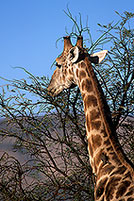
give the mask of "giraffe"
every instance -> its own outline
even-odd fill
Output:
[[[83,36],[78,36],[76,44],[74,47],[72,44],[69,36],[64,37],[64,38],[64,48],[62,54],[56,59],[57,67],[52,76],[50,83],[48,87],[48,93],[53,96],[56,96],[65,89],[69,88],[73,85],[78,85],[81,93],[84,105],[84,110],[86,121],[85,125],[88,144],[89,157],[91,166],[95,177],[94,197],[96,201],[134,201],[134,169],[132,164],[126,157],[122,150],[120,145],[117,139],[115,130],[112,121],[110,111],[103,93],[103,91],[98,81],[92,66],[91,63],[100,63],[105,57],[107,53],[106,50],[90,55],[88,53],[83,47]]]

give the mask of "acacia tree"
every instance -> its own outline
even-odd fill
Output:
[[[3,153],[0,162],[0,200],[46,200],[93,200],[93,178],[91,168],[89,163],[85,130],[85,123],[82,100],[79,89],[77,88],[66,90],[58,97],[51,97],[47,92],[47,87],[49,83],[49,79],[44,76],[40,78],[33,75],[24,69],[28,76],[28,80],[14,80],[9,82],[6,87],[2,87],[0,98],[0,114],[4,119],[0,126],[0,136],[2,140],[13,139],[14,151],[20,151],[24,156],[28,156],[23,163],[8,153]],[[132,122],[134,120],[128,116],[133,114],[134,108],[132,107],[133,101],[133,95],[134,71],[133,67],[134,55],[134,32],[130,25],[133,18],[134,14],[126,12],[120,16],[121,20],[118,24],[100,25],[102,33],[100,38],[96,42],[92,42],[90,31],[86,25],[83,29],[80,16],[80,23],[74,18],[68,9],[66,13],[73,22],[73,27],[70,36],[73,37],[83,34],[85,38],[84,43],[86,49],[91,53],[97,49],[101,49],[105,42],[110,42],[111,48],[107,57],[103,64],[94,67],[101,84],[104,91],[112,113],[114,125],[118,132],[119,138],[122,145],[129,158],[134,162],[134,152],[133,154],[134,139],[132,134],[133,126]],[[124,142],[124,136],[128,143]],[[28,95],[26,95],[31,93],[32,97]]]

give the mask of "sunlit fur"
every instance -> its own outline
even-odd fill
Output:
[[[49,85],[48,90],[51,95],[56,96],[66,88],[70,87],[74,84],[79,86],[83,100],[84,105],[84,109],[86,120],[86,129],[90,162],[95,178],[95,191],[94,196],[96,201],[113,201],[117,200],[128,201],[134,201],[134,170],[131,164],[124,154],[119,144],[112,122],[110,111],[105,98],[101,87],[98,81],[91,64],[91,61],[99,62],[103,60],[107,52],[108,51],[103,51],[99,53],[95,53],[94,55],[89,55],[83,47],[83,38],[79,36],[75,47],[73,47],[70,41],[70,37],[66,37],[64,40],[64,49],[61,56],[56,59],[58,66],[53,75]]]

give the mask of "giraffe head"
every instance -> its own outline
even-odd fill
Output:
[[[96,53],[92,55],[89,55],[87,51],[83,47],[83,40],[82,36],[80,36],[78,37],[76,45],[74,47],[71,43],[70,38],[69,36],[65,37],[64,38],[64,48],[62,53],[61,56],[57,57],[56,60],[56,65],[57,67],[52,76],[50,83],[48,87],[48,92],[49,90],[50,95],[55,96],[57,95],[65,89],[73,87],[77,85],[79,85],[78,80],[78,73],[79,67],[82,61],[86,58],[91,62],[96,63],[96,64],[101,62],[104,58],[107,52],[106,50]]]

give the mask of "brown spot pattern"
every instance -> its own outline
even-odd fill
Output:
[[[91,81],[87,79],[86,79],[82,81],[82,91],[86,90],[86,91],[90,93],[91,92],[93,91],[93,87]]]
[[[93,89],[92,82],[90,80],[86,79],[85,82],[85,90],[90,93],[91,91],[92,93]]]
[[[109,181],[106,187],[106,191],[105,189],[106,195],[106,200],[108,201],[112,200],[115,189],[116,190],[115,186],[117,186],[121,178],[122,177],[112,177]]]
[[[91,106],[95,106],[93,107],[97,106],[97,100],[95,96],[91,95],[87,95],[84,100],[85,106],[86,111],[88,107],[89,108]]]
[[[92,121],[98,119],[100,116],[100,112],[95,109],[93,109],[90,113],[90,120]]]
[[[80,67],[82,68],[86,68],[86,64],[83,62],[81,62]]]
[[[124,166],[122,166],[120,167],[109,176],[111,176],[115,174],[115,175],[120,174],[121,175],[126,171],[126,167]]]
[[[65,75],[63,73],[63,80],[65,83]]]
[[[92,141],[94,150],[96,150],[100,145],[101,147],[102,141],[102,137],[101,139],[100,135],[92,135]]]
[[[80,83],[82,79],[86,77],[86,74],[84,70],[81,70],[79,74],[79,75]]]
[[[127,196],[134,195],[134,187],[132,187],[128,190],[129,192],[125,195]]]
[[[72,76],[72,72],[71,69],[69,69],[69,72]]]
[[[104,166],[99,170],[98,179],[103,175],[108,174],[110,174],[112,172],[115,167],[116,166],[110,165],[112,164],[108,164]],[[101,155],[100,156],[101,158]]]
[[[119,197],[120,197],[124,195],[127,190],[127,189],[130,185],[131,182],[129,181],[123,181],[119,187],[117,192],[116,195],[117,200]]]
[[[76,75],[78,78],[78,69],[76,69]]]
[[[100,130],[99,129],[101,126],[101,121],[93,121],[95,122],[91,122],[91,128],[96,130]]]
[[[64,72],[66,76],[67,72],[66,68],[65,67]]]

